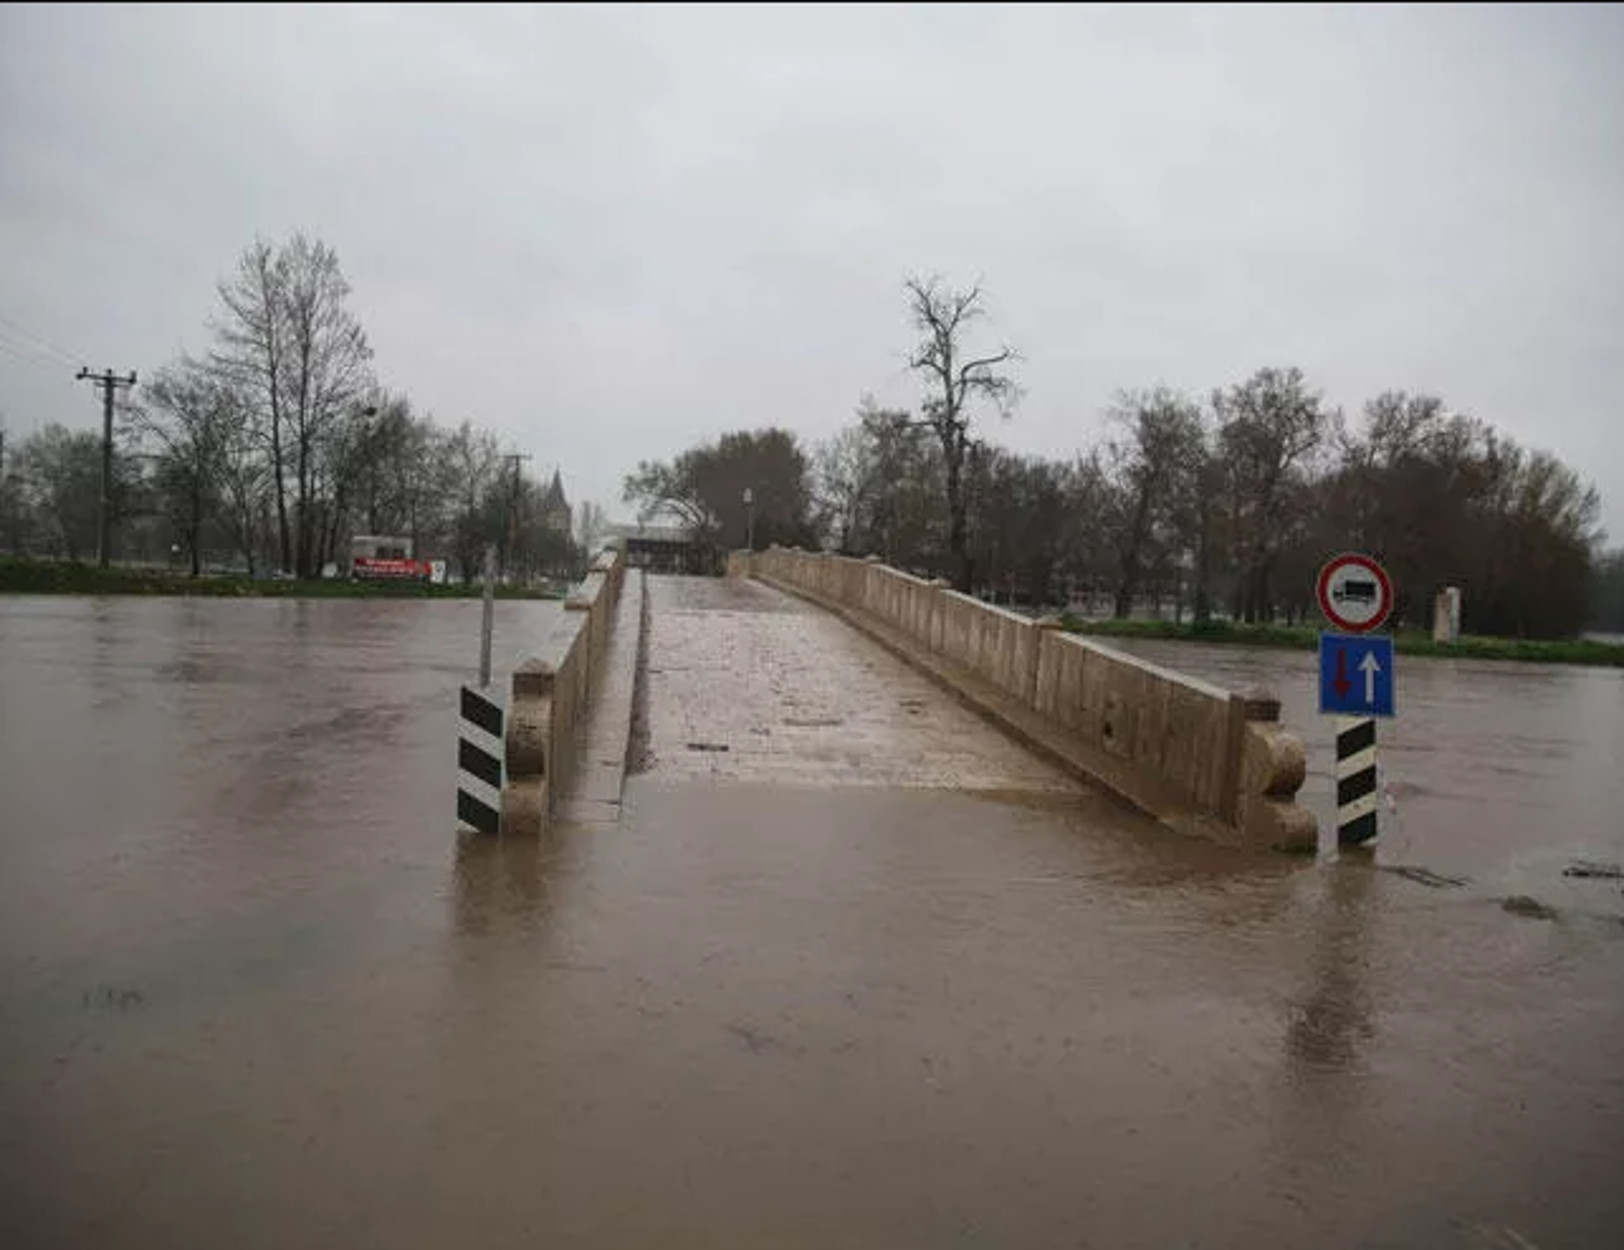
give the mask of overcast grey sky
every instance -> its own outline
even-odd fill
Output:
[[[1114,390],[1163,383],[1203,392],[1269,364],[1296,365],[1350,414],[1384,387],[1425,390],[1573,463],[1599,485],[1615,542],[1624,525],[1624,7],[1433,8],[853,8],[97,7],[8,5],[0,9],[0,410],[14,436],[52,421],[93,426],[97,396],[71,376],[77,364],[149,371],[183,349],[202,349],[216,282],[252,237],[308,231],[338,248],[384,381],[449,423],[468,417],[563,473],[571,495],[620,508],[619,479],[640,457],[663,457],[726,429],[783,423],[812,441],[840,427],[864,393],[905,405],[918,397],[901,364],[911,340],[899,284],[911,270],[986,282],[997,333],[1022,348],[1026,403],[998,435],[1016,449],[1068,455],[1095,438]]]

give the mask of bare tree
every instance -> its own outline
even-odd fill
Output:
[[[1066,466],[1062,479],[1062,535],[1059,571],[1067,585],[1067,598],[1081,597],[1091,609],[1099,593],[1112,583],[1116,567],[1116,553],[1110,541],[1113,506],[1113,492],[1097,448]]]
[[[341,413],[324,433],[311,493],[311,508],[320,523],[315,529],[314,552],[305,562],[313,568],[336,562],[341,534],[351,524],[352,513],[366,507],[364,519],[371,534],[399,532],[396,523],[381,531],[376,522],[379,476],[398,431],[399,410],[382,414],[378,406],[357,404]]]
[[[437,462],[443,454],[446,438],[429,417],[411,417],[409,402],[402,398],[385,406],[383,457],[387,466],[385,482],[393,532],[404,532],[412,538],[414,551],[422,553],[426,541],[443,534],[448,518],[448,501],[435,491]]]
[[[14,449],[8,454],[6,442],[6,430],[3,415],[0,415],[0,527],[5,533],[7,546],[14,557],[20,555],[24,549],[24,539],[32,518],[24,496],[24,482],[18,470],[19,457]]]
[[[1588,624],[1597,631],[1624,634],[1624,547],[1608,551],[1598,556],[1594,563],[1590,586],[1590,604]]]
[[[978,589],[1008,602],[1040,605],[1052,602],[1065,541],[1065,470],[1061,464],[1039,458],[1018,456],[998,448],[978,446],[971,458],[971,539]]]
[[[101,446],[100,434],[85,430],[73,431],[53,422],[24,439],[17,456],[19,478],[23,486],[24,502],[35,522],[33,527],[46,551],[77,562],[86,551],[94,551],[96,544]],[[122,491],[114,495],[115,513],[122,508]]]
[[[225,315],[217,321],[215,364],[253,398],[271,465],[283,570],[310,576],[321,553],[324,518],[336,510],[338,501],[327,496],[339,485],[334,462],[346,442],[337,427],[357,418],[364,397],[373,386],[369,365],[371,351],[359,322],[345,305],[350,291],[333,248],[297,233],[280,249],[259,240],[242,253],[235,276],[219,285]]]
[[[220,449],[220,487],[222,520],[243,558],[249,577],[256,576],[261,564],[262,552],[269,543],[272,505],[271,463],[260,444],[245,412],[244,418],[232,426]],[[238,396],[239,409],[245,410],[245,401]]]
[[[500,520],[493,520],[485,506],[501,465],[500,448],[495,436],[487,431],[476,430],[469,421],[465,421],[446,441],[443,450],[441,492],[453,502],[452,544],[464,581],[472,581],[478,574],[484,544],[501,536]]]
[[[157,483],[169,516],[184,541],[193,578],[201,574],[203,530],[206,522],[218,511],[228,449],[240,436],[246,420],[239,396],[219,372],[186,357],[156,372],[143,390],[143,403],[129,407],[130,418],[140,434],[153,437],[158,443]]]
[[[972,408],[976,400],[988,401],[1002,416],[1008,416],[1020,394],[1016,382],[997,368],[1018,358],[1014,349],[1007,345],[979,356],[972,355],[965,342],[974,322],[986,316],[979,284],[962,291],[946,286],[938,276],[925,279],[915,276],[905,282],[912,319],[922,338],[909,359],[909,367],[924,376],[928,393],[923,405],[923,422],[935,432],[942,449],[949,520],[949,545],[958,590],[969,592],[974,579],[968,539],[968,511],[965,487],[965,468],[971,444]]]
[[[1180,505],[1189,497],[1191,480],[1198,473],[1205,446],[1199,408],[1191,400],[1161,387],[1153,391],[1120,395],[1111,417],[1124,433],[1106,446],[1117,516],[1113,529],[1117,547],[1119,569],[1113,614],[1120,619],[1128,618],[1147,562],[1156,546],[1178,547],[1186,536]],[[1176,562],[1186,553],[1175,549],[1170,553]]]
[[[365,399],[374,386],[369,363],[372,353],[359,322],[345,304],[350,291],[334,251],[326,245],[297,234],[283,250],[286,273],[283,294],[287,321],[288,409],[298,495],[298,570],[301,576],[313,576],[318,555],[318,514],[326,508],[339,510],[340,500],[323,498],[316,485],[325,478],[333,491],[340,485],[336,470],[345,442],[352,436],[345,423],[366,420]]]
[[[865,432],[859,424],[845,427],[816,446],[813,457],[819,528],[837,551],[850,554],[871,492],[873,461]]]
[[[1323,408],[1320,393],[1308,390],[1301,370],[1264,368],[1249,379],[1213,396],[1230,498],[1230,523],[1241,579],[1237,586],[1236,613],[1251,621],[1272,617],[1271,572],[1284,529],[1284,507],[1314,468],[1315,457],[1338,426],[1338,415]]]
[[[286,261],[268,241],[256,240],[240,256],[234,276],[221,282],[217,290],[225,312],[214,323],[217,346],[211,357],[215,365],[251,404],[257,431],[270,457],[268,478],[274,497],[282,572],[293,572],[294,548],[287,496],[284,447],[287,374],[288,335],[283,296],[286,283]]]

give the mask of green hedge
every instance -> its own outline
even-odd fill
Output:
[[[1177,640],[1298,650],[1316,650],[1319,630],[1308,626],[1289,626],[1211,621],[1202,625],[1150,620],[1086,620],[1066,613],[1062,619],[1068,631],[1097,636]],[[1435,643],[1427,632],[1409,631],[1395,635],[1395,650],[1404,655],[1429,656],[1624,667],[1624,646],[1579,639],[1545,641],[1469,636],[1454,644]]]
[[[112,567],[106,569],[77,562],[35,560],[0,557],[0,593],[32,594],[193,596],[214,597],[350,598],[477,598],[483,593],[480,585],[453,584],[436,586],[416,581],[284,580],[252,579],[239,575],[193,577],[165,570]],[[496,587],[497,598],[542,600],[562,597],[548,588]]]

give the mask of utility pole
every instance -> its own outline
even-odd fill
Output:
[[[76,376],[76,380],[88,380],[102,389],[104,422],[101,464],[98,533],[98,565],[104,569],[109,565],[110,545],[113,416],[117,389],[133,387],[137,379],[136,372],[132,370],[125,376],[116,375],[110,369],[96,375],[83,366]]]
[[[496,544],[487,543],[484,555],[484,580],[482,598],[482,618],[479,660],[479,683],[482,690],[490,685],[494,610],[494,589]]]
[[[504,458],[511,463],[512,475],[507,512],[506,556],[504,562],[504,573],[509,573],[515,554],[517,535],[517,505],[521,482],[520,469],[521,462],[532,458],[528,453],[507,453]]]

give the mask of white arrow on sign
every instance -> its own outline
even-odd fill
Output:
[[[1381,666],[1373,652],[1367,652],[1359,666],[1365,676],[1365,703],[1370,706],[1374,706],[1376,701],[1375,695],[1376,675],[1381,670]]]

